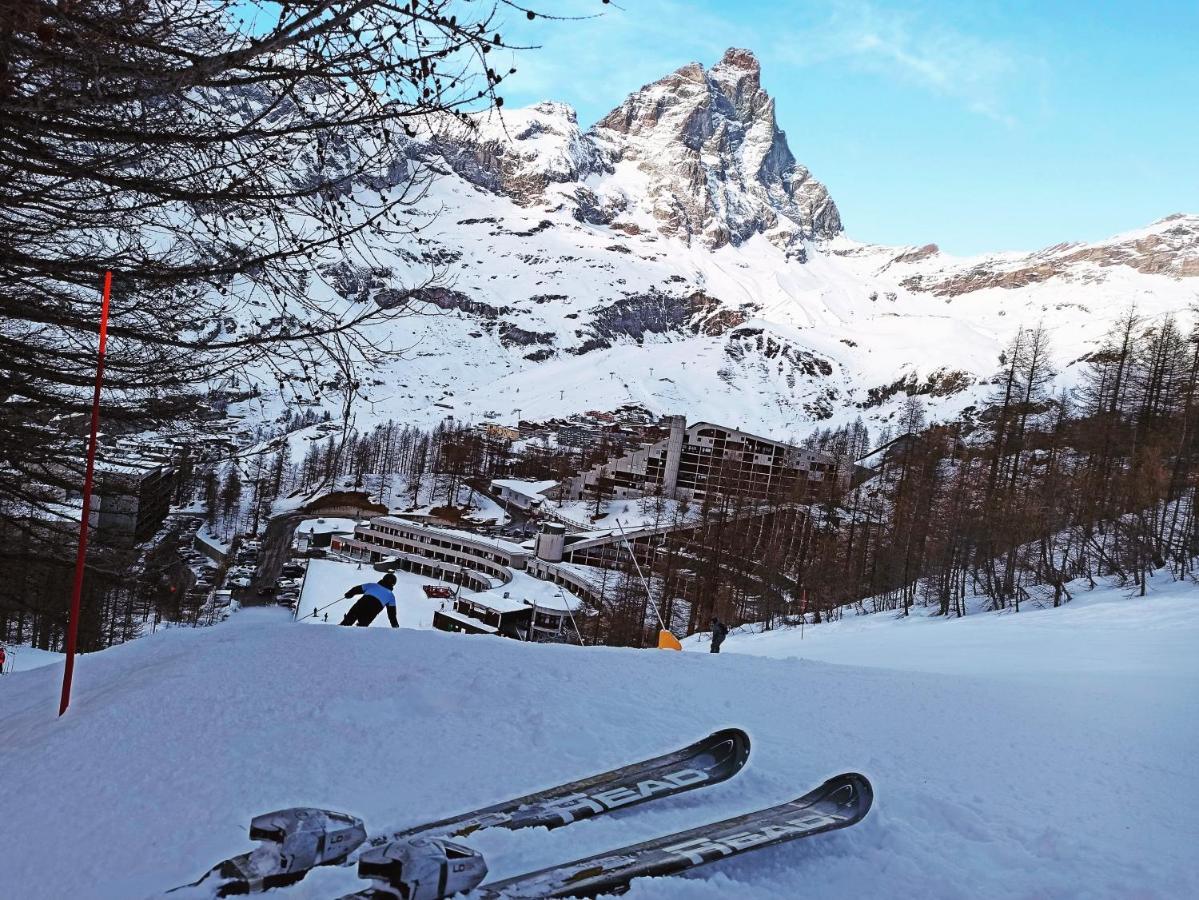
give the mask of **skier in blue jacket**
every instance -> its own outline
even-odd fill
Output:
[[[367,583],[353,587],[343,595],[347,598],[361,595],[348,612],[340,624],[347,625],[369,626],[381,611],[386,608],[391,627],[399,628],[395,596],[391,589],[396,585],[396,576],[387,572],[377,583]]]

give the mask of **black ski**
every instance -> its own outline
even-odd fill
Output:
[[[359,876],[372,879],[375,885],[340,900],[439,900],[458,895],[476,900],[529,900],[533,898],[591,897],[625,892],[635,878],[668,876],[759,848],[774,845],[853,825],[862,819],[871,807],[874,792],[866,778],[852,772],[830,779],[816,789],[788,803],[497,882],[483,885],[488,865],[478,852],[443,838],[420,837],[372,849],[359,858]]]
[[[850,826],[861,820],[870,809],[874,795],[868,779],[853,772],[832,778],[814,790],[791,802],[594,856],[483,886],[470,896],[486,900],[525,898],[589,897],[626,891],[634,878],[671,875],[752,850]]]
[[[722,782],[736,774],[746,762],[750,749],[749,736],[739,729],[724,729],[677,751],[453,817],[369,838],[360,819],[346,814],[311,808],[288,809],[258,816],[251,822],[250,837],[263,842],[257,850],[220,862],[197,881],[183,887],[211,886],[218,897],[259,892],[296,883],[317,866],[353,864],[364,852],[400,841],[434,837],[462,837],[487,828],[519,829],[537,827],[556,828],[572,822]]]

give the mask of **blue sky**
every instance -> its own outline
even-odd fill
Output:
[[[516,106],[554,98],[575,105],[582,125],[589,126],[632,91],[694,59],[710,67],[729,45],[750,48],[762,61],[764,85],[776,100],[778,118],[795,156],[829,187],[852,238],[894,244],[936,242],[954,254],[1035,248],[1069,240],[1094,240],[1143,225],[1173,212],[1199,212],[1199,1],[966,0],[921,3],[878,0],[702,0],[615,0],[560,0],[539,9],[605,15],[584,21],[554,22],[510,16],[506,37],[541,44],[541,48],[515,54],[517,73],[503,86],[506,103]]]

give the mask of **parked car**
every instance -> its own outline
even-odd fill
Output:
[[[245,588],[249,587],[251,583],[251,579],[246,576],[239,576],[229,579],[227,583],[232,586],[238,588]]]
[[[287,564],[282,567],[281,574],[287,577],[299,577],[303,576],[307,568],[298,564]]]

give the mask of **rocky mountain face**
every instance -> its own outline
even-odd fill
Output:
[[[748,50],[731,49],[709,70],[694,62],[637,91],[585,133],[580,130],[575,112],[563,103],[549,102],[480,120],[476,132],[452,127],[416,149],[422,156],[429,145],[465,180],[526,206],[558,196],[578,220],[635,235],[647,229],[712,249],[739,244],[758,234],[802,259],[805,241],[835,236],[842,228],[839,213],[826,188],[794,158],[775,120],[774,101],[761,86],[759,60]]]
[[[424,161],[440,157],[461,177],[475,186],[507,197],[524,207],[544,200],[551,188],[572,186],[604,170],[605,165],[596,145],[580,131],[575,110],[563,103],[546,101],[524,109],[480,118],[472,130],[457,122],[443,123],[428,137],[411,143],[410,153]]]
[[[379,247],[378,264],[362,272],[347,264],[324,272],[329,290],[349,304],[409,304],[415,312],[375,338],[384,351],[368,380],[375,403],[361,415],[430,425],[449,415],[462,420],[543,418],[637,403],[659,412],[724,422],[771,436],[796,438],[821,425],[862,418],[882,425],[910,395],[925,398],[931,417],[957,416],[989,392],[1002,352],[1018,328],[1044,323],[1051,331],[1060,385],[1068,388],[1113,321],[1134,302],[1146,322],[1187,309],[1199,295],[1199,217],[1179,215],[1101,242],[959,259],[943,254],[935,244],[898,248],[857,243],[844,235],[838,209],[825,188],[791,154],[753,54],[732,48],[709,70],[694,62],[635,92],[590,129],[581,128],[571,107],[552,101],[482,119],[471,129],[440,127],[406,143],[407,155],[436,175],[415,215],[426,223],[406,246]]]
[[[798,249],[806,239],[832,237],[842,229],[839,213],[826,188],[797,163],[776,123],[774,101],[760,85],[760,65],[751,52],[732,48],[709,70],[694,62],[629,96],[624,103],[599,121],[590,134],[612,167],[628,166],[645,178],[644,193],[637,201],[663,234],[699,241],[711,249],[742,242],[760,233],[781,247]]]

